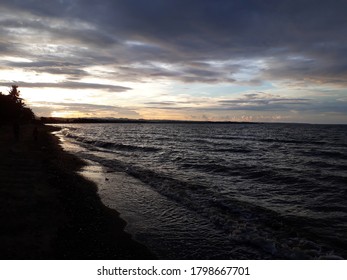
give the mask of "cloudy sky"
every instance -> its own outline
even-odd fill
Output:
[[[0,0],[0,91],[6,94],[10,85],[18,84],[27,103],[38,116],[139,118],[152,119],[169,119],[332,123],[347,123],[347,1],[342,0],[78,0]]]

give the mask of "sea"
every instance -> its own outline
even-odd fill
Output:
[[[98,185],[98,193],[104,204],[117,210],[127,223],[125,230],[132,234],[133,238],[147,246],[160,259],[347,259],[347,125],[282,124],[272,123],[160,123],[55,124],[62,129],[55,134],[60,137],[62,148],[88,162],[80,173]]]

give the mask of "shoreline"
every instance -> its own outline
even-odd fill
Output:
[[[32,135],[34,125],[22,125],[20,131],[20,138],[16,143],[12,137],[12,126],[2,126],[0,140],[0,178],[1,208],[0,221],[7,226],[0,231],[0,259],[62,259],[66,260],[79,259],[155,259],[156,257],[143,245],[134,240],[124,229],[126,222],[120,218],[118,212],[105,206],[98,197],[96,184],[88,180],[77,173],[85,164],[81,159],[64,151],[60,145],[58,137],[51,134],[56,128],[44,125],[39,125],[39,136],[36,142]]]

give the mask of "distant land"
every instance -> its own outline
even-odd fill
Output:
[[[213,124],[282,124],[313,125],[340,125],[344,126],[347,124],[323,124],[303,123],[299,123],[291,122],[293,123],[275,122],[258,122],[236,121],[208,121],[180,120],[174,120],[140,119],[118,118],[73,118],[51,117],[42,117],[38,119],[40,119],[42,123],[49,124],[53,124],[76,123],[160,123],[183,124],[192,124],[197,123],[204,124],[208,123]]]
[[[240,123],[245,123],[249,124],[256,123],[261,123],[259,122],[244,122],[222,121],[203,121],[181,120],[155,120],[139,119],[117,118],[71,118],[51,117],[42,117],[40,118],[42,122],[47,124],[68,123],[220,123],[225,124]]]

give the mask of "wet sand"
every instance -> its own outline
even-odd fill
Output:
[[[0,259],[154,259],[155,257],[146,247],[133,240],[129,234],[124,231],[125,222],[120,218],[118,212],[107,207],[102,204],[98,195],[96,185],[76,173],[85,165],[80,159],[63,151],[57,138],[49,133],[55,128],[47,126],[39,126],[38,140],[33,137],[34,125],[21,125],[19,139],[14,138],[12,127],[7,125],[1,125],[0,131]]]

